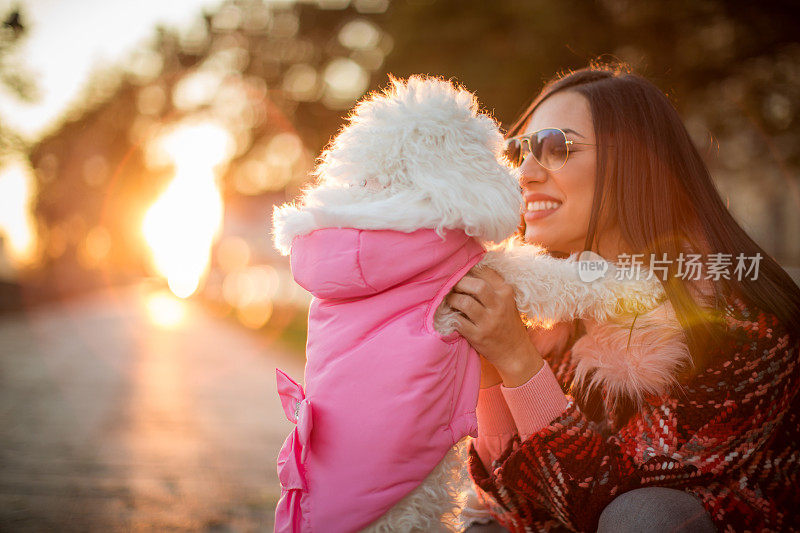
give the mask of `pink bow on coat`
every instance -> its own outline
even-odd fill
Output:
[[[312,414],[311,405],[304,392],[303,387],[289,377],[285,372],[276,367],[277,388],[281,403],[288,419],[297,425],[287,438],[279,454],[277,461],[278,476],[281,486],[281,497],[276,508],[276,524],[291,524],[291,530],[281,530],[296,533],[310,528],[303,527],[304,519],[301,512],[300,501],[303,492],[307,490],[304,464],[308,451],[308,447],[312,424]]]

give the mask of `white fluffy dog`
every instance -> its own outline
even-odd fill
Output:
[[[504,141],[496,121],[481,112],[473,94],[442,79],[412,75],[406,82],[390,76],[392,87],[382,93],[374,93],[357,104],[344,127],[324,152],[314,172],[317,182],[304,190],[299,204],[277,207],[273,216],[274,245],[287,255],[293,238],[327,226],[411,232],[423,228],[460,229],[484,244],[487,252],[475,268],[492,267],[514,288],[518,307],[530,320],[553,323],[578,318],[591,318],[601,321],[627,313],[651,310],[666,299],[659,281],[619,281],[608,275],[590,283],[580,280],[577,256],[558,260],[536,245],[524,244],[515,234],[522,209],[517,171],[509,166],[503,155]],[[454,445],[442,461],[419,486],[370,527],[368,531],[462,530],[471,519],[487,514],[474,506],[475,502],[465,464],[469,435]],[[435,315],[435,328],[444,335],[453,331],[456,312],[442,302]]]

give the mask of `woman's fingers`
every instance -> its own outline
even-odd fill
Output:
[[[515,301],[513,288],[495,270],[488,268],[482,268],[465,275],[454,287],[454,292],[447,296],[446,301],[454,309],[465,315],[457,318],[457,330],[489,364],[482,367],[482,387],[490,385],[498,378],[491,373],[495,372],[502,377],[502,381],[518,385],[526,382],[534,372],[534,368],[540,368],[541,357],[532,342],[518,312]]]
[[[476,270],[471,274],[483,280],[493,287],[496,290],[507,285],[505,281],[499,273],[491,268],[485,266]]]
[[[474,271],[471,275],[483,282],[484,291],[490,295],[489,299],[492,305],[497,304],[497,295],[503,299],[513,297],[513,288],[503,278],[497,271],[488,267],[484,267]]]
[[[467,339],[473,338],[479,331],[477,326],[466,317],[461,316],[457,318],[457,324],[456,331],[460,334]]]
[[[488,308],[493,301],[493,289],[485,280],[475,277],[471,274],[465,274],[462,278],[452,289],[457,293],[467,294],[471,296],[481,305]]]
[[[454,293],[450,293],[446,298],[447,304],[452,308],[462,313],[471,323],[475,324],[481,317],[485,308],[481,304],[481,303],[468,294]]]

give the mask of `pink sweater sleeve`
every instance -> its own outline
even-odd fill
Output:
[[[549,365],[546,361],[541,369],[523,385],[510,388],[500,384],[480,390],[476,412],[478,423],[478,436],[474,443],[476,452],[486,468],[490,470],[491,464],[504,450],[512,436],[518,432],[522,441],[536,433],[565,411],[568,401]]]
[[[511,388],[499,385],[503,396],[520,435],[521,440],[525,440],[532,435],[538,432],[565,411],[568,403],[568,398],[563,392],[549,364],[545,361],[543,367],[527,382],[520,386]]]
[[[479,389],[478,401],[476,409],[476,414],[478,425],[478,436],[474,442],[475,449],[479,457],[489,471],[492,461],[498,457],[513,435],[517,433],[513,417],[507,406],[501,391],[501,383],[495,386]]]

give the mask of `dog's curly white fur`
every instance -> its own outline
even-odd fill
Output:
[[[508,237],[516,232],[521,212],[518,171],[510,167],[502,155],[503,139],[496,121],[481,112],[473,94],[442,79],[414,75],[405,81],[391,77],[391,87],[381,93],[372,93],[357,104],[348,118],[348,122],[324,151],[315,170],[315,183],[303,189],[299,203],[277,207],[273,214],[273,237],[276,248],[284,254],[289,254],[293,238],[324,227],[346,227],[362,229],[387,229],[408,232],[431,227],[441,235],[445,229],[458,228],[485,244],[488,250],[476,268],[492,267],[515,289],[518,308],[530,318],[553,322],[586,317],[602,320],[628,312],[650,309],[663,300],[663,290],[657,282],[580,281],[574,257],[567,261],[552,258],[542,249]],[[466,437],[449,450],[441,462],[420,485],[364,531],[459,531],[464,529],[463,510],[466,496],[476,494],[466,473],[466,447],[470,437]],[[454,331],[456,312],[442,302],[435,315],[435,327],[442,334]]]
[[[590,282],[581,280],[578,267],[578,253],[566,259],[558,259],[548,255],[545,249],[533,244],[525,244],[518,235],[497,244],[487,246],[487,252],[473,270],[488,267],[500,273],[506,283],[514,287],[517,307],[531,322],[549,324],[580,318],[589,318],[599,322],[649,311],[666,299],[663,288],[655,276],[647,279],[648,271],[642,267],[639,279],[617,278],[612,271],[601,277]],[[449,334],[456,329],[458,313],[443,302],[437,309],[434,319],[436,330],[443,334]]]
[[[481,503],[473,486],[465,466],[468,460],[468,448],[472,437],[466,435],[450,448],[443,459],[429,474],[417,488],[409,493],[377,521],[359,533],[421,532],[445,532],[462,531],[472,523],[490,519],[491,515]]]
[[[446,228],[458,228],[482,241],[498,242],[515,232],[521,211],[517,173],[505,164],[502,157],[503,139],[496,122],[489,116],[481,113],[474,95],[444,80],[413,76],[406,82],[393,78],[391,90],[372,94],[358,103],[348,117],[348,123],[323,152],[314,173],[317,182],[303,190],[300,205],[285,205],[275,209],[273,216],[274,245],[288,255],[293,237],[324,227],[352,227],[362,229],[390,229],[409,233],[421,228],[435,228],[441,235]]]

